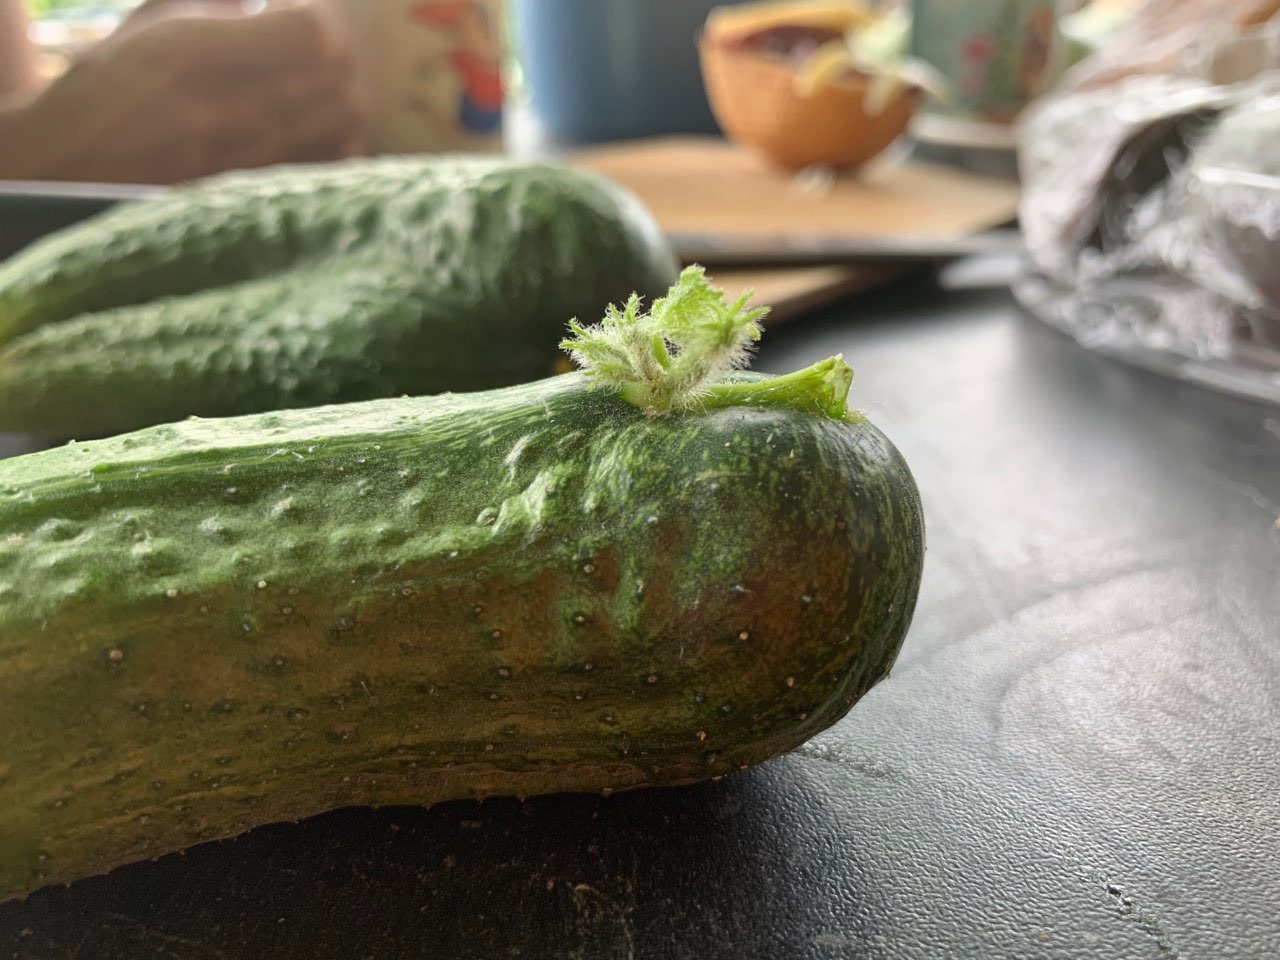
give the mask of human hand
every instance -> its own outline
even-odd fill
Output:
[[[364,112],[357,98],[354,73],[345,46],[329,21],[309,3],[274,5],[260,14],[246,15],[230,0],[170,0],[146,10],[137,23],[95,46],[23,110],[15,171],[6,170],[3,175],[33,178],[168,183],[230,169],[256,167],[275,163],[333,160],[360,152]]]

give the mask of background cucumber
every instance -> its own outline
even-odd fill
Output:
[[[894,447],[870,423],[748,406],[655,419],[575,374],[487,394],[379,401],[223,421],[191,421],[0,463],[0,823],[0,899],[273,822],[352,804],[429,803],[459,797],[677,784],[730,772],[785,752],[836,720],[891,667],[913,612],[923,557],[923,522],[915,483]]]
[[[216,178],[162,197],[130,204],[50,238],[0,266],[0,429],[56,436],[100,436],[194,415],[219,416],[413,393],[486,389],[550,374],[565,321],[572,316],[593,317],[634,290],[656,297],[674,280],[677,263],[652,218],[633,197],[596,175],[553,165],[456,156],[442,159],[381,159],[328,167],[288,168]]]

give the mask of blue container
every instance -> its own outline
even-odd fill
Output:
[[[676,133],[713,133],[718,130],[706,98],[698,62],[696,39],[711,8],[739,1],[735,0],[515,0],[517,47],[538,120],[549,135],[566,142],[592,142]]]

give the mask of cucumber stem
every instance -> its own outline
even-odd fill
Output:
[[[615,388],[624,400],[653,416],[735,406],[758,406],[794,409],[836,419],[847,418],[846,401],[853,373],[841,357],[832,357],[792,374],[753,382],[720,382],[722,373],[745,366],[753,345],[761,336],[760,320],[768,311],[764,308],[749,309],[750,290],[729,303],[723,291],[707,282],[703,267],[687,267],[665,297],[654,302],[648,313],[641,313],[639,296],[633,294],[621,309],[610,305],[601,323],[585,327],[575,319],[569,322],[570,335],[560,344],[599,386]]]
[[[847,397],[853,381],[853,371],[839,354],[794,372],[759,381],[714,384],[705,388],[699,398],[702,407],[709,410],[733,406],[752,406],[770,408],[787,408],[841,421],[856,416],[847,409]]]

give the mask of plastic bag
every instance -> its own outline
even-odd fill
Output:
[[[1019,157],[1024,187],[1021,220],[1032,269],[1015,284],[1016,295],[1034,312],[1089,347],[1213,387],[1280,403],[1280,28],[1269,24],[1241,32],[1229,25],[1186,52],[1177,71],[1160,75],[1140,73],[1102,86],[1070,85],[1034,106],[1021,124]]]

